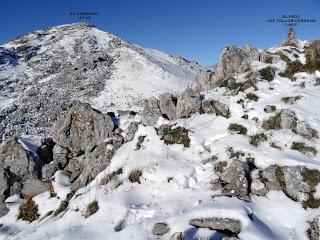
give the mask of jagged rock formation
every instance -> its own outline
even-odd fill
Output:
[[[205,76],[202,78],[200,83],[201,89],[207,90],[212,88],[218,86],[219,81],[226,78],[230,78],[234,75],[242,73],[248,71],[252,62],[255,61],[260,61],[264,62],[267,54],[262,50],[261,50],[249,45],[243,48],[239,48],[233,45],[229,45],[224,48],[221,54],[219,63],[211,70],[207,71]]]

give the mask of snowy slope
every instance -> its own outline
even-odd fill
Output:
[[[5,129],[0,126],[0,135],[10,135],[24,133],[42,134],[47,132],[47,129],[60,113],[65,110],[70,102],[75,99],[88,102],[103,111],[126,110],[140,110],[143,99],[166,92],[179,93],[189,86],[196,84],[198,76],[204,70],[201,66],[194,63],[184,62],[166,53],[150,49],[145,49],[137,45],[131,44],[111,34],[100,30],[88,24],[79,23],[59,26],[53,28],[40,30],[21,36],[14,40],[0,46],[0,115],[4,120],[4,126],[18,125],[15,129]],[[31,113],[27,117],[22,113]],[[25,124],[26,119],[33,119]]]
[[[237,219],[241,222],[241,231],[238,235],[239,239],[248,240],[299,240],[309,239],[307,233],[309,222],[320,215],[320,209],[303,208],[302,204],[291,199],[282,191],[271,191],[265,196],[251,195],[249,202],[233,197],[219,197],[211,188],[212,181],[219,178],[213,170],[213,163],[207,160],[214,156],[220,161],[231,162],[229,148],[244,152],[243,161],[247,158],[254,158],[256,167],[263,169],[275,164],[282,166],[302,166],[320,170],[319,154],[312,155],[301,153],[290,148],[294,142],[303,142],[320,152],[320,138],[307,139],[287,129],[265,130],[261,127],[263,121],[275,114],[264,112],[265,105],[274,105],[278,110],[285,109],[293,110],[299,119],[305,121],[314,129],[320,130],[320,115],[318,109],[320,102],[320,85],[315,85],[316,80],[320,75],[320,71],[314,74],[302,73],[296,74],[296,81],[292,81],[278,74],[285,69],[286,65],[284,61],[279,60],[272,63],[252,62],[251,69],[258,71],[268,66],[276,69],[275,79],[269,82],[261,79],[257,82],[257,90],[250,88],[233,96],[226,88],[218,88],[202,93],[205,99],[216,99],[228,105],[232,116],[228,119],[214,114],[195,114],[190,118],[171,121],[159,119],[158,126],[164,123],[175,123],[188,129],[191,142],[189,148],[178,145],[166,145],[157,134],[155,128],[140,125],[133,141],[125,143],[116,153],[107,169],[101,173],[86,187],[78,190],[70,202],[69,208],[65,213],[55,217],[45,215],[48,211],[58,208],[60,201],[65,199],[66,194],[70,191],[67,179],[63,172],[57,172],[53,186],[59,197],[49,197],[49,193],[44,193],[34,198],[43,219],[29,224],[16,218],[21,200],[15,196],[7,200],[10,210],[9,214],[0,219],[3,226],[0,233],[1,239],[17,239],[32,240],[49,239],[53,240],[64,239],[133,239],[137,240],[154,239],[168,239],[174,232],[183,232],[186,240],[202,238],[207,239],[221,239],[221,235],[216,231],[207,229],[196,229],[189,224],[189,219],[203,217],[217,217]],[[163,91],[176,91],[183,78],[193,79],[192,74],[189,70],[179,69],[168,55],[152,50],[145,50],[135,45],[130,51],[125,47],[117,48],[117,53],[121,56],[114,66],[118,70],[111,75],[109,88],[113,91],[125,86],[125,90],[117,93],[121,100],[114,100],[115,96],[111,97],[107,91],[103,90],[98,97],[92,100],[96,107],[103,109],[110,101],[116,101],[123,107],[126,90],[141,89],[135,92],[142,97],[149,85],[149,95]],[[152,228],[157,221],[169,223],[170,231],[162,238],[151,235]],[[249,130],[247,135],[232,134],[228,129],[230,123],[241,124]],[[249,136],[262,132],[266,134],[267,140],[256,146],[249,143]],[[88,218],[84,217],[85,209],[95,199],[99,204],[99,211]],[[142,171],[141,183],[131,183],[127,177],[134,168]],[[120,168],[124,171],[106,185],[99,185],[101,179]],[[130,121],[139,121],[139,115],[134,118],[120,117],[120,127],[125,129]],[[284,102],[282,97],[301,96],[296,102],[289,104]],[[137,81],[143,72],[146,79],[158,80],[150,85],[145,82]],[[287,47],[269,48],[269,52],[286,52]],[[135,149],[140,136],[146,136],[140,150]],[[256,102],[246,98],[247,93],[253,93],[259,97]],[[306,59],[302,48],[297,58],[303,63]],[[238,81],[244,81],[246,73],[235,76]],[[113,230],[122,223],[124,227],[121,231]],[[320,191],[319,184],[315,196],[319,196]],[[242,118],[247,113],[248,119]],[[305,88],[300,87],[304,81]],[[148,58],[149,64],[144,64]]]

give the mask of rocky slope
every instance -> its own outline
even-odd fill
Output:
[[[174,240],[213,239],[271,239],[320,239],[320,176],[319,147],[320,115],[317,110],[320,103],[320,41],[304,42],[295,40],[289,44],[263,50],[249,46],[242,48],[227,46],[223,51],[218,65],[204,71],[180,58],[172,58],[179,66],[191,68],[201,76],[200,83],[179,93],[167,92],[140,99],[142,106],[136,111],[114,111],[113,107],[94,105],[93,98],[88,98],[94,108],[80,97],[66,106],[58,115],[46,137],[25,135],[7,138],[0,146],[0,214],[0,238],[7,239],[166,239]]]
[[[83,23],[58,26],[53,28],[41,30],[26,34],[0,47],[0,136],[7,136],[24,133],[33,134],[48,134],[48,129],[61,113],[66,110],[72,100],[80,100],[91,103],[95,107],[103,111],[126,110],[138,110],[141,105],[141,99],[167,92],[178,93],[187,87],[195,84],[198,76],[204,69],[194,62],[190,62],[182,58],[174,57],[160,51],[143,48],[137,45],[131,44],[111,34],[99,30],[93,26]]]

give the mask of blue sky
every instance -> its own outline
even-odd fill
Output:
[[[266,23],[267,18],[277,18],[283,15],[299,15],[304,18],[315,18],[317,23],[309,24],[302,24],[297,27],[297,36],[302,39],[311,39],[320,38],[320,0],[269,0],[265,1],[251,0],[114,0],[53,0],[49,1],[31,0],[8,0],[1,2],[0,45],[24,33],[38,29],[78,21],[75,17],[69,15],[70,11],[96,11],[99,15],[94,17],[91,22],[101,29],[112,33],[131,42],[147,47],[165,51],[174,55],[180,55],[190,60],[194,60],[204,65],[211,65],[217,62],[222,49],[226,44],[234,44],[240,46],[251,44],[262,48],[269,47],[282,41],[286,36],[286,27],[282,24]]]

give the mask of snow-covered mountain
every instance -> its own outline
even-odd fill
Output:
[[[69,25],[45,31],[55,31],[67,28],[74,36],[87,31],[103,34],[96,38],[109,43],[108,48],[114,55],[99,50],[93,59],[88,55],[77,60],[69,58],[77,49],[64,56],[57,47],[58,57],[65,56],[66,61],[59,60],[68,71],[51,70],[50,58],[43,64],[37,65],[37,56],[49,54],[56,55],[52,49],[37,53],[29,59],[35,63],[19,64],[26,56],[18,58],[9,49],[23,39],[19,39],[8,44],[2,50],[3,68],[7,75],[1,83],[14,86],[23,90],[4,92],[14,100],[2,101],[9,105],[16,101],[22,104],[20,96],[38,96],[42,89],[46,89],[47,105],[40,105],[46,109],[36,108],[32,113],[40,113],[46,118],[57,101],[77,99],[60,111],[56,109],[57,119],[50,128],[51,135],[24,135],[6,139],[0,146],[0,239],[24,240],[61,239],[132,239],[136,240],[155,239],[186,240],[214,239],[233,240],[320,240],[320,173],[319,148],[320,115],[317,110],[320,103],[320,41],[307,42],[290,39],[290,45],[280,45],[265,49],[258,49],[252,46],[241,48],[230,45],[223,50],[218,65],[205,70],[194,63],[153,50],[147,50],[124,42],[85,25]],[[121,99],[108,96],[109,79],[112,91],[125,98],[130,93],[144,104],[131,107]],[[11,111],[5,110],[4,128],[15,128],[8,119],[14,118]],[[135,80],[134,93],[127,89],[120,89],[130,78]],[[99,76],[109,76],[101,88],[89,81],[98,81]],[[33,76],[25,86],[19,81],[27,74]],[[83,94],[74,84],[78,78],[85,88]],[[33,86],[34,82],[40,85],[37,92],[29,92],[28,86]],[[201,80],[196,86],[179,91],[194,83],[199,75]],[[121,107],[133,111],[109,113]],[[33,119],[25,119],[21,126],[29,124]],[[79,76],[77,70],[87,68]],[[159,79],[164,82],[171,79],[165,87]],[[139,96],[140,87],[146,92]],[[150,81],[150,89],[143,88]],[[34,33],[25,36],[37,38]],[[150,76],[142,80],[137,76]],[[89,49],[88,45],[82,43],[83,48]],[[72,77],[71,82],[62,76]],[[99,40],[93,45],[100,46]],[[37,70],[34,66],[44,67]]]
[[[76,99],[91,103],[95,107],[102,111],[127,110],[137,110],[141,108],[143,99],[166,92],[179,93],[187,87],[195,84],[199,75],[204,69],[195,62],[190,62],[182,58],[174,57],[156,50],[143,48],[137,45],[131,44],[109,33],[101,31],[91,25],[83,23],[58,26],[53,28],[41,30],[26,34],[0,47],[0,119],[2,123],[0,129],[0,136],[24,132],[36,134],[47,133],[47,129],[62,111],[66,109],[72,100]],[[9,129],[8,126],[16,126]]]

